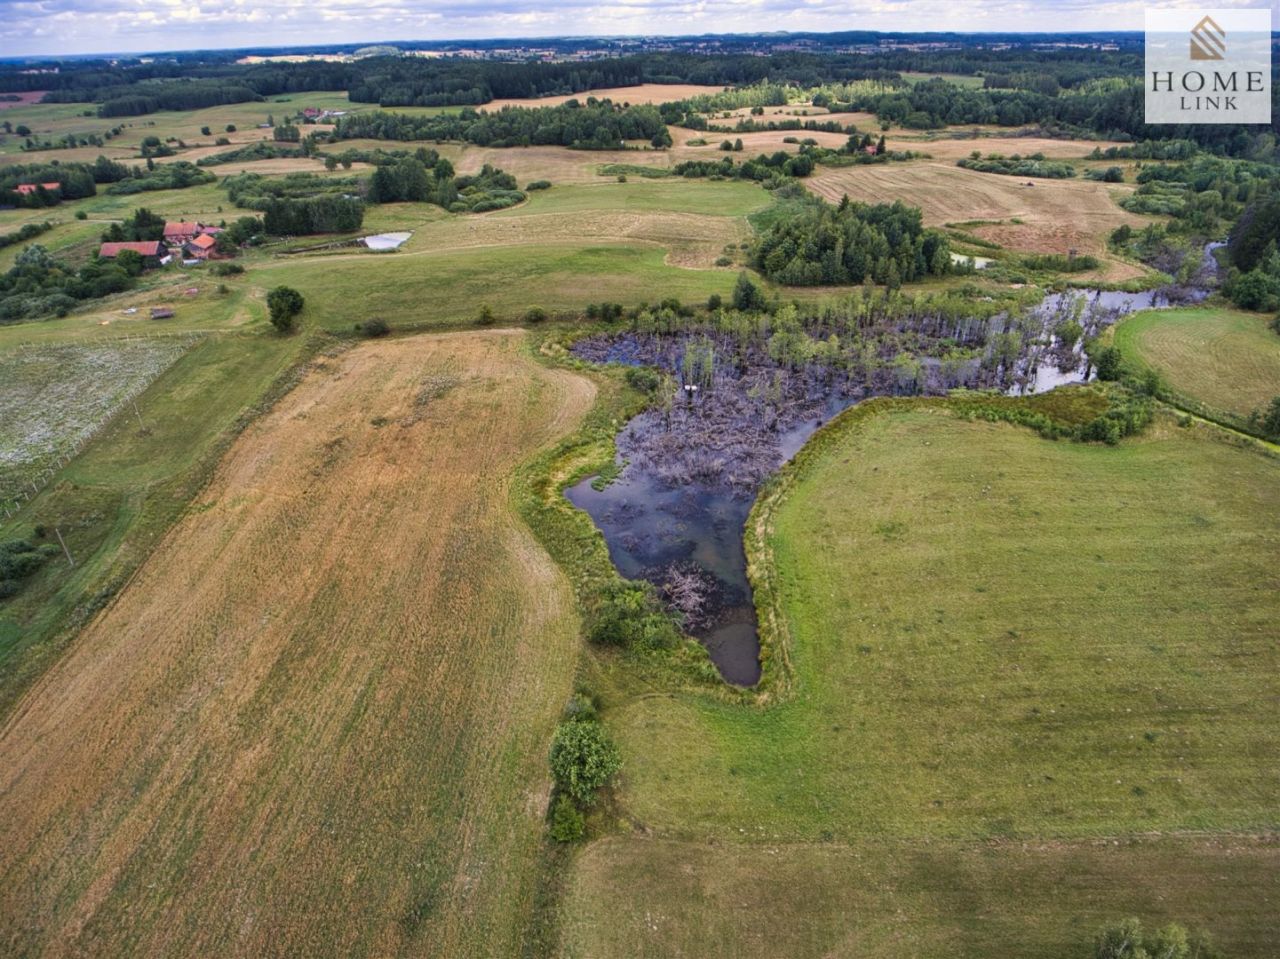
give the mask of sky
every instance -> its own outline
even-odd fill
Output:
[[[0,56],[71,53],[131,52],[364,42],[555,36],[720,33],[770,31],[880,30],[885,31],[1048,32],[1142,29],[1145,4],[1128,0],[1101,3],[1096,0],[691,0],[615,0],[606,4],[580,0],[183,0],[0,0]],[[1255,0],[1168,0],[1155,6],[1219,8],[1268,6]],[[1280,0],[1272,0],[1273,19]]]

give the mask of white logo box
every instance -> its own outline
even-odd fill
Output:
[[[1271,120],[1271,80],[1272,12],[1269,7],[1224,9],[1188,7],[1175,9],[1146,9],[1144,90],[1146,123],[1155,124],[1269,124]]]

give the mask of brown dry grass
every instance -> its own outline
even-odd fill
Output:
[[[1127,186],[1080,180],[1031,179],[975,172],[944,163],[928,161],[823,169],[804,182],[811,191],[835,203],[846,193],[855,201],[873,203],[899,201],[921,208],[927,225],[981,221],[1000,221],[967,229],[1014,252],[1065,254],[1070,249],[1100,257],[1107,262],[1106,278],[1119,281],[1140,272],[1131,265],[1106,257],[1106,236],[1120,225],[1145,226],[1147,219],[1123,211],[1112,197],[1133,189]]]
[[[985,136],[975,138],[931,137],[898,130],[885,140],[889,150],[924,152],[937,159],[956,160],[967,157],[976,150],[984,155],[993,154],[1026,156],[1039,153],[1050,159],[1067,160],[1083,160],[1095,147],[1105,150],[1109,147],[1123,145],[1112,141],[1068,140],[1037,137],[1019,137]]]
[[[622,87],[594,89],[575,94],[535,98],[498,99],[476,108],[482,110],[495,111],[507,106],[526,107],[555,106],[574,98],[584,103],[589,97],[612,99],[615,103],[644,104],[659,104],[677,101],[700,95],[720,93],[725,87],[693,84],[649,84]]]
[[[232,447],[206,492],[130,583],[21,703],[0,732],[0,950],[12,955],[510,955],[517,950],[531,909],[547,783],[545,750],[559,706],[569,691],[578,638],[571,595],[562,575],[509,510],[507,477],[518,461],[576,424],[594,397],[593,384],[577,375],[543,368],[522,354],[520,333],[496,331],[367,343],[322,364]]]

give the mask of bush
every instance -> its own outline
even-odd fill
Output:
[[[1193,959],[1221,959],[1221,954],[1204,938],[1190,936],[1183,926],[1172,923],[1154,932],[1146,932],[1137,918],[1131,918],[1119,922],[1102,930],[1095,941],[1094,959]]]
[[[585,818],[568,797],[563,795],[558,797],[553,807],[550,826],[550,836],[554,841],[562,843],[569,843],[581,840],[585,834]]]
[[[491,325],[497,320],[491,307],[484,304],[481,308],[477,318],[477,323],[484,326]]]
[[[297,291],[289,287],[281,286],[275,288],[269,292],[267,299],[271,323],[280,333],[292,331],[297,316],[304,307],[304,297]]]
[[[550,181],[546,180],[537,180],[528,184],[525,188],[525,192],[529,192],[549,189],[552,185]]]
[[[594,804],[597,791],[608,783],[621,767],[620,754],[599,723],[571,721],[562,723],[556,729],[550,752],[551,771],[559,792],[583,806]]]
[[[656,392],[662,381],[660,374],[654,370],[647,367],[632,367],[627,370],[625,377],[628,384],[639,391],[648,394],[652,394]]]
[[[211,267],[212,274],[216,276],[227,276],[241,274],[245,273],[245,268],[241,264],[222,261],[214,263]]]
[[[535,324],[544,322],[548,319],[548,315],[546,311],[539,307],[531,307],[524,313],[524,322],[531,324]]]
[[[85,210],[76,211],[75,218],[82,221],[87,219],[87,214]]]
[[[1089,357],[1096,367],[1098,378],[1105,381],[1116,381],[1121,378],[1123,371],[1123,363],[1121,351],[1116,346],[1109,346],[1089,352]]]
[[[356,323],[354,327],[356,332],[360,332],[367,337],[372,338],[377,338],[390,334],[391,328],[387,321],[381,318],[373,318],[360,323]]]
[[[606,588],[593,613],[588,630],[589,640],[597,645],[618,647],[657,648],[673,645],[678,637],[674,624],[661,610],[649,584],[627,581],[615,581]]]

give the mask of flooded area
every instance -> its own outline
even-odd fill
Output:
[[[631,420],[617,437],[619,473],[611,483],[591,476],[565,491],[570,502],[587,512],[604,534],[613,563],[624,577],[651,582],[691,634],[701,641],[726,682],[751,687],[760,679],[759,642],[743,543],[744,526],[760,486],[832,416],[869,396],[944,392],[953,387],[996,388],[1014,395],[1042,392],[1093,377],[1082,343],[1130,311],[1198,302],[1208,295],[1208,278],[1200,284],[1129,293],[1085,289],[1049,294],[1019,322],[1034,332],[1014,361],[993,364],[987,356],[956,363],[941,347],[954,342],[950,326],[932,340],[913,330],[918,367],[908,380],[892,361],[902,331],[884,332],[880,363],[870,370],[779,363],[772,353],[714,333],[696,332],[600,334],[577,342],[574,354],[596,362],[651,367],[671,374],[674,392]],[[974,340],[978,353],[1007,327],[994,317]],[[1066,322],[1077,325],[1082,332],[1072,344],[1060,343],[1056,333]]]

